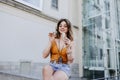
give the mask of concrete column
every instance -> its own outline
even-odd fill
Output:
[[[79,55],[78,53],[79,57],[79,76],[82,77],[83,77],[83,58],[82,45],[83,44],[82,37],[82,0],[78,0],[78,5],[77,3],[78,7],[78,15],[79,13],[78,18],[78,23],[79,27],[78,36],[79,34],[78,39],[78,43],[80,43],[76,45],[78,45],[78,51]]]

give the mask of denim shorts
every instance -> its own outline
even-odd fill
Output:
[[[70,68],[71,67],[67,64],[59,63],[61,64],[54,63],[50,63],[50,65],[54,71],[58,71],[59,70],[64,71],[67,75],[69,78],[71,74],[69,73],[71,73]]]

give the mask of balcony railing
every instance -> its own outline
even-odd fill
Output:
[[[84,65],[86,66],[93,67],[104,67],[104,63],[103,60],[91,60],[87,61],[84,61]]]

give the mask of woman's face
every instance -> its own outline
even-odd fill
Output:
[[[59,26],[59,32],[62,33],[67,33],[68,29],[68,27],[65,21],[62,21]]]

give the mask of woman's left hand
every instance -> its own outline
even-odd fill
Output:
[[[65,36],[64,42],[67,48],[68,47],[69,47],[71,43],[71,40],[66,37]]]

